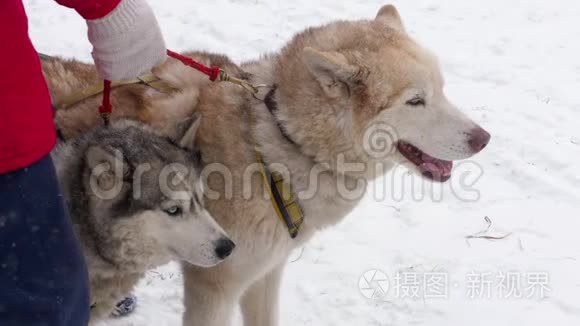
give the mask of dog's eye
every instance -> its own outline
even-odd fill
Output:
[[[406,102],[407,105],[414,106],[425,106],[425,100],[422,98],[420,97],[416,97]]]
[[[182,209],[178,206],[173,206],[165,210],[166,213],[171,216],[176,216],[181,215],[182,211]]]

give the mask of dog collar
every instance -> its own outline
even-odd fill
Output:
[[[256,159],[260,166],[264,184],[269,193],[274,208],[279,218],[287,227],[291,238],[295,238],[298,234],[301,226],[304,220],[304,216],[303,211],[296,198],[289,184],[284,179],[280,173],[270,170],[264,160],[257,146],[255,147]],[[285,128],[276,117],[276,113],[278,106],[275,97],[277,89],[275,84],[263,100],[265,105],[274,118],[275,122],[283,137],[290,143],[298,147],[300,147],[287,132]]]
[[[296,238],[303,223],[304,219],[303,211],[294,194],[289,184],[286,182],[281,174],[275,171],[271,171],[263,159],[260,151],[256,146],[255,151],[256,155],[256,159],[260,166],[260,171],[263,178],[263,183],[269,194],[274,209],[278,217],[287,226],[291,238]]]
[[[277,85],[274,85],[270,91],[268,92],[263,101],[265,105],[274,118],[275,121],[283,137],[290,143],[298,147],[300,146],[291,138],[291,136],[287,133],[286,129],[276,117],[276,113],[278,109],[278,105],[275,98],[276,93],[277,89]]]

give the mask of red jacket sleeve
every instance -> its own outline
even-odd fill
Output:
[[[0,0],[0,38],[3,50],[0,54],[0,175],[26,167],[46,156],[52,149],[56,141],[51,102],[47,86],[42,73],[40,61],[28,35],[28,23],[22,1],[18,0]]]
[[[88,19],[96,19],[101,18],[105,16],[113,10],[122,0],[56,0],[56,2],[62,5],[76,10],[83,18]]]

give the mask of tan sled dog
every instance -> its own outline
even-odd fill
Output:
[[[240,88],[229,84],[211,84],[201,75],[172,60],[157,69],[154,73],[179,91],[162,93],[146,86],[128,86],[114,91],[116,116],[133,116],[169,132],[176,121],[197,111],[203,118],[195,144],[201,151],[208,178],[208,210],[238,245],[235,254],[221,265],[208,269],[185,265],[185,305],[184,326],[229,326],[235,306],[241,304],[245,326],[273,326],[278,324],[278,292],[283,269],[290,251],[301,246],[319,230],[341,221],[357,204],[365,190],[367,182],[401,163],[430,179],[445,181],[451,176],[452,161],[470,157],[484,148],[489,141],[490,135],[448,101],[443,92],[443,79],[435,57],[412,40],[405,31],[397,10],[392,6],[384,6],[373,20],[341,21],[300,33],[280,52],[238,67],[223,57],[197,54],[196,58],[207,63],[220,65],[231,74],[248,78],[252,83],[270,85],[255,98]],[[264,189],[254,148],[256,144],[270,168],[285,174],[304,211],[305,219],[297,237],[292,239],[285,224],[278,219],[271,201],[264,197]],[[91,66],[57,60],[44,66],[56,102],[72,91],[97,81]],[[99,101],[97,96],[57,114],[57,122],[65,135],[75,134],[99,122],[94,111]]]

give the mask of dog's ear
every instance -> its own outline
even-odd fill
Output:
[[[398,11],[394,6],[389,4],[382,7],[379,11],[376,17],[376,20],[386,26],[401,32],[406,32],[401,18]]]
[[[92,180],[95,180],[100,190],[110,190],[121,184],[130,171],[124,160],[123,155],[119,150],[108,148],[103,148],[99,146],[91,146],[86,153],[86,162]]]
[[[350,86],[359,83],[364,71],[359,67],[350,63],[345,56],[337,52],[323,52],[307,46],[303,51],[303,59],[305,64],[314,77],[317,79],[323,89],[329,97],[338,97],[342,94],[343,82]]]
[[[191,117],[184,121],[178,124],[177,130],[178,129],[176,142],[180,147],[191,150],[194,150],[194,146],[197,132],[201,123],[201,116],[199,113],[195,112]]]

